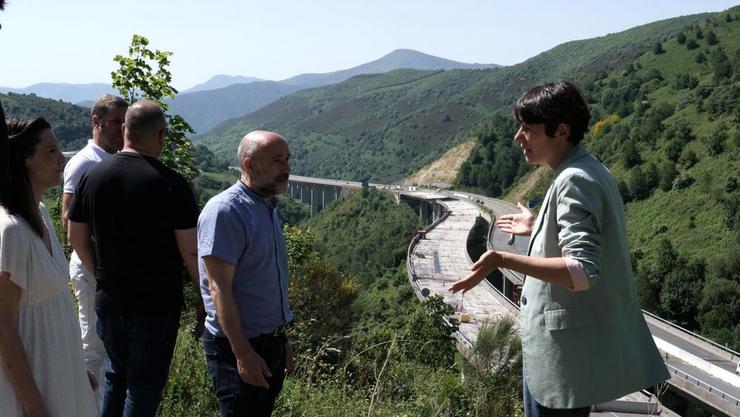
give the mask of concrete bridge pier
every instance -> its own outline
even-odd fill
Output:
[[[311,217],[317,214],[321,211],[329,204],[339,198],[342,192],[342,187],[336,185],[326,184],[318,184],[306,182],[293,181],[289,181],[288,188],[288,192],[291,197],[300,200],[311,207]]]

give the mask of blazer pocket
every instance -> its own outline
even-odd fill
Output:
[[[596,326],[596,321],[592,311],[586,308],[578,308],[576,309],[562,309],[545,311],[545,321],[546,329],[550,331],[592,327]]]

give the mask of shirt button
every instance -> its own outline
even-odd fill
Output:
[[[526,305],[527,304],[527,300],[526,297],[523,296],[521,299],[521,303],[522,305]]]

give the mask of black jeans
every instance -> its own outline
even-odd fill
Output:
[[[102,417],[154,417],[161,399],[161,394],[166,384],[179,326],[180,310],[156,315],[134,316],[97,312],[97,332],[106,349],[107,355],[105,370],[104,394],[102,412]]]
[[[526,383],[526,376],[523,376],[523,397],[525,417],[588,417],[590,413],[591,407],[586,407],[571,409],[557,409],[544,407],[533,398]]]
[[[272,375],[267,381],[271,388],[267,389],[247,384],[240,377],[237,370],[236,359],[233,353],[228,339],[224,337],[216,337],[206,330],[203,335],[203,341],[208,370],[212,380],[220,406],[222,417],[271,417],[274,404],[282,388],[285,377],[284,369],[286,364],[287,340],[285,336],[262,335],[249,339],[251,346],[265,361]]]

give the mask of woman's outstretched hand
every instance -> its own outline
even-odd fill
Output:
[[[457,281],[452,284],[449,289],[450,292],[455,293],[461,290],[465,293],[477,285],[495,269],[503,265],[503,259],[500,253],[490,250],[485,252],[471,268],[471,273],[464,278]]]
[[[516,235],[527,236],[531,234],[534,226],[535,218],[531,211],[525,206],[518,202],[517,205],[521,213],[509,214],[501,216],[496,220],[496,226],[503,232]]]

